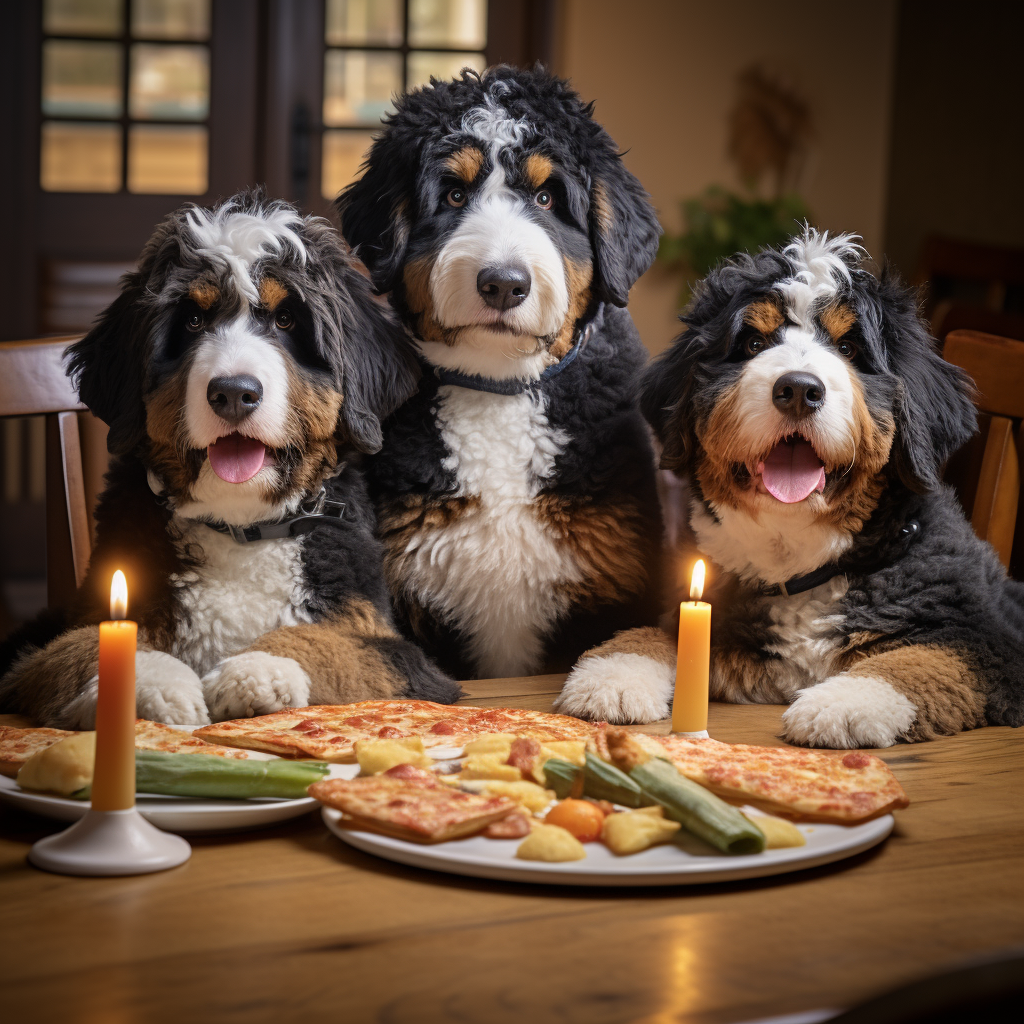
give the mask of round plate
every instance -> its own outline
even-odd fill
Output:
[[[858,854],[887,838],[895,821],[890,814],[859,825],[798,824],[806,839],[806,846],[766,851],[760,855],[724,856],[695,839],[656,847],[628,857],[617,857],[600,843],[587,843],[585,860],[555,864],[517,860],[514,853],[521,840],[495,840],[478,836],[432,845],[419,844],[342,826],[340,811],[325,806],[321,815],[330,830],[351,846],[394,862],[443,872],[510,881],[568,885],[631,886],[697,884],[768,876],[822,865]]]

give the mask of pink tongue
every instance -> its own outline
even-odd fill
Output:
[[[255,439],[236,434],[232,434],[219,439],[208,447],[208,455],[212,469],[220,479],[233,483],[241,483],[250,479],[258,473],[263,466],[266,454],[266,448],[264,444]]]
[[[794,503],[804,500],[813,492],[823,490],[825,485],[825,473],[823,465],[809,442],[799,439],[781,441],[758,467],[765,488],[777,499],[786,503]]]

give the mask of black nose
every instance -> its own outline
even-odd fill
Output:
[[[254,377],[247,375],[214,378],[208,383],[207,398],[211,407],[216,414],[233,425],[238,424],[256,410],[262,401],[263,391],[261,382]]]
[[[824,404],[826,392],[824,383],[814,374],[799,372],[790,372],[779,377],[774,384],[772,395],[774,404],[779,410],[798,418],[811,414],[817,410]]]
[[[483,268],[477,276],[477,289],[487,305],[493,308],[504,311],[520,305],[529,296],[531,288],[530,276],[526,268],[519,264]]]

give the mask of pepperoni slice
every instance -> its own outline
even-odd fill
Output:
[[[430,732],[436,735],[453,735],[457,730],[457,725],[451,719],[442,719],[436,723],[431,727]]]

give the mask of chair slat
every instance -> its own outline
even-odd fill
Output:
[[[30,341],[4,342],[0,347],[0,416],[26,416],[84,409],[65,371],[63,360],[68,345],[77,340],[78,335],[59,338]]]
[[[1016,524],[1020,487],[1020,474],[1017,449],[1014,441],[1012,420],[993,415],[984,453],[972,518],[972,525],[978,536],[992,544],[1005,567],[1009,568]]]

